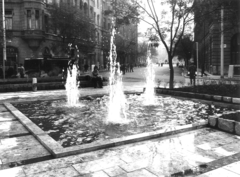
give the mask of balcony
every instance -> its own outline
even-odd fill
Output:
[[[26,41],[27,41],[29,47],[33,49],[37,49],[40,45],[43,40],[45,39],[45,35],[44,31],[40,30],[26,30],[22,31],[22,38]]]

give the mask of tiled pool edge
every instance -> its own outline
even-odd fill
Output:
[[[54,155],[54,153],[55,149],[60,148],[62,148],[62,146],[53,139],[45,132],[36,125],[27,117],[23,114],[10,103],[3,103],[6,108],[21,122],[26,129],[30,131],[35,138],[53,155]]]
[[[213,116],[209,116],[208,121],[209,119],[208,125],[209,123],[209,127],[221,130],[222,131],[223,131],[234,134],[238,136],[240,136],[240,122],[232,120],[226,119],[219,117]]]
[[[187,92],[175,90],[165,89],[159,88],[155,88],[155,92],[159,94],[167,94],[175,96],[181,96],[186,97],[203,99],[215,101],[220,101],[224,103],[230,103],[235,104],[239,106],[240,104],[240,98],[231,97],[225,96],[216,95],[212,95],[201,93]]]
[[[172,135],[189,131],[203,128],[207,126],[209,122],[204,120],[198,123],[191,124],[182,126],[178,126],[173,129],[175,130],[166,131],[168,130],[159,130],[152,132],[143,133],[135,135],[133,135],[121,138],[117,138],[89,144],[75,146],[69,147],[64,148],[46,133],[37,126],[28,118],[17,109],[10,103],[4,103],[5,107],[20,121],[47,150],[56,158],[71,155],[88,152],[98,150],[105,148],[108,148],[122,145],[151,139],[156,138]]]

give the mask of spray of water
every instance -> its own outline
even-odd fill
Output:
[[[147,105],[152,105],[156,104],[155,97],[155,93],[154,89],[155,85],[155,74],[152,61],[150,57],[151,56],[151,52],[152,51],[148,50],[147,57],[147,66],[145,74],[146,79],[145,94],[144,92],[145,99],[144,104]]]
[[[109,95],[109,99],[108,116],[106,120],[107,123],[125,123],[127,122],[126,109],[126,98],[123,91],[122,76],[122,74],[120,70],[120,65],[117,61],[117,56],[116,47],[114,43],[114,39],[116,32],[115,28],[113,28],[112,31],[111,35],[110,48],[109,58],[110,62],[110,68],[109,87],[110,91]],[[112,24],[114,24],[114,21],[112,21]]]
[[[77,68],[74,64],[71,72],[71,75],[69,69],[68,71],[67,78],[65,88],[66,88],[67,98],[67,105],[70,106],[77,106],[79,102],[78,99],[79,99],[79,95],[78,84],[80,83],[77,83]]]

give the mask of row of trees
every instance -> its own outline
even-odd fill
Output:
[[[169,87],[173,89],[174,73],[172,60],[177,54],[181,57],[185,58],[186,62],[192,56],[193,42],[191,39],[191,36],[193,32],[193,24],[195,19],[202,22],[217,23],[221,22],[220,10],[222,7],[227,8],[228,14],[224,20],[229,24],[231,24],[226,30],[231,29],[237,25],[238,25],[238,20],[236,20],[239,16],[239,1],[237,0],[169,0],[160,0],[162,1],[148,0],[143,1],[141,0],[128,0],[120,1],[112,0],[112,3],[119,3],[118,7],[119,6],[124,7],[120,5],[123,2],[131,6],[131,8],[119,8],[117,15],[122,19],[136,19],[131,21],[137,22],[141,20],[148,24],[152,33],[159,38],[162,44],[165,48],[167,52],[168,56],[168,61],[170,70]],[[132,20],[124,20],[126,21],[130,21]]]

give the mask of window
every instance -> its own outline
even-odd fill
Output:
[[[106,18],[103,18],[103,28],[106,29]]]
[[[234,35],[233,36],[231,40],[231,64],[234,65],[239,65],[240,63],[240,59],[239,61],[240,55],[240,33],[238,33]]]
[[[31,14],[31,10],[27,10],[27,29],[32,29],[32,21]]]
[[[40,29],[40,14],[39,10],[35,10],[35,29]]]
[[[80,8],[82,11],[83,7],[83,2],[84,1],[80,0]]]
[[[12,21],[13,19],[12,10],[6,10],[5,13],[5,20],[6,30],[11,30],[12,28]]]
[[[97,41],[98,45],[100,41],[100,36],[98,31],[97,33]]]
[[[98,14],[97,16],[97,25],[99,25],[99,18],[100,18]]]
[[[96,23],[96,12],[94,12],[94,23]]]
[[[93,18],[94,16],[93,11],[93,7],[90,7],[90,18]]]
[[[45,31],[48,32],[49,30],[49,18],[46,14],[44,17]]]
[[[87,3],[84,3],[84,13],[86,17],[88,14],[88,7]]]
[[[108,25],[108,30],[110,30],[111,26],[109,22]]]

